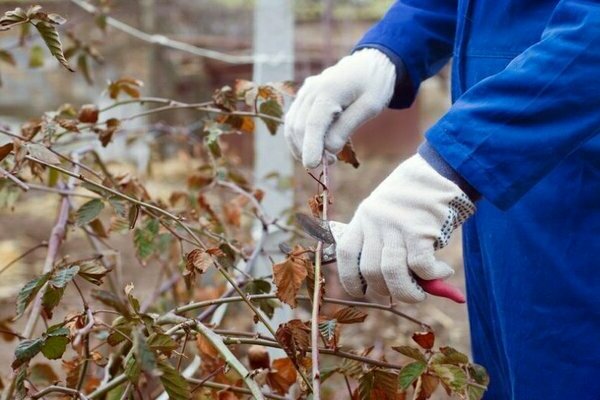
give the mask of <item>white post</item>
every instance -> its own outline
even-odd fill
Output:
[[[294,25],[293,0],[257,0],[254,16],[254,59],[253,82],[262,83],[292,80],[294,76]],[[257,186],[264,189],[266,194],[263,203],[265,209],[270,216],[278,217],[293,206],[293,188],[279,189],[277,183],[277,179],[264,179],[268,175],[276,172],[280,179],[292,179],[294,172],[294,162],[288,150],[281,130],[274,136],[269,133],[262,123],[258,123],[254,138],[254,174]],[[280,232],[271,232],[265,246],[266,252],[277,260],[283,258],[276,245],[286,237]],[[261,256],[252,272],[254,276],[263,276],[272,273],[269,257]],[[292,310],[288,307],[277,309],[271,322],[275,328],[292,317]],[[272,355],[283,356],[282,351],[273,348]],[[260,332],[267,333],[263,329],[257,328]]]

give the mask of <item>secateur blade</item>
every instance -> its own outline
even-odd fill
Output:
[[[295,217],[303,231],[312,237],[327,244],[335,244],[335,239],[329,227],[328,221],[318,219],[306,214],[302,213],[296,213]]]

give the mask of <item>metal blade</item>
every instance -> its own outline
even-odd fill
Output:
[[[335,240],[333,235],[330,229],[327,221],[319,220],[313,217],[306,214],[301,213],[297,213],[295,216],[301,228],[309,235],[314,238],[327,244],[334,244]]]

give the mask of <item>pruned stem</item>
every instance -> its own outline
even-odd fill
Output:
[[[311,348],[312,370],[312,379],[314,391],[313,394],[315,400],[320,400],[320,385],[321,381],[320,376],[319,351],[319,321],[321,297],[321,289],[323,282],[321,270],[323,248],[324,244],[323,241],[319,241],[317,245],[315,256],[314,269],[315,282],[312,303],[311,328]],[[323,204],[322,219],[328,221],[328,168],[326,156],[322,158],[323,171],[323,189],[322,196]]]

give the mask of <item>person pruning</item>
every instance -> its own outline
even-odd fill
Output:
[[[362,278],[369,289],[407,303],[423,301],[426,295],[412,275],[428,280],[448,278],[454,271],[435,257],[435,251],[445,246],[453,231],[462,224],[468,307],[474,360],[486,367],[492,379],[485,400],[600,399],[600,342],[600,262],[600,110],[600,0],[398,0],[354,48],[354,52],[320,74],[307,79],[286,116],[285,135],[294,156],[308,168],[316,168],[324,157],[330,163],[357,127],[387,107],[399,109],[411,106],[421,82],[434,74],[452,58],[452,108],[427,132],[418,152],[396,168],[359,206],[336,246],[340,282],[351,296],[364,296]]]

